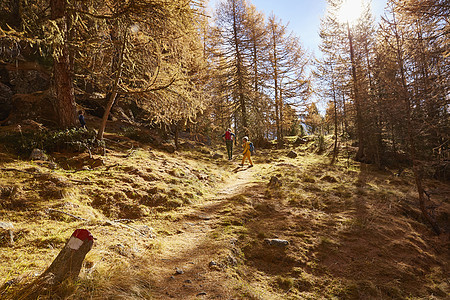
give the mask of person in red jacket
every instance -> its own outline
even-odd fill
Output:
[[[228,128],[226,132],[222,135],[222,137],[226,144],[226,147],[228,156],[228,160],[232,160],[233,140],[234,142],[235,136],[234,132],[233,134],[230,128]]]

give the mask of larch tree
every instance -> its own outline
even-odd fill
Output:
[[[3,12],[6,12],[4,18],[0,24],[2,28],[2,33],[3,42],[8,43],[20,53],[20,48],[25,47],[31,48],[32,55],[40,56],[42,61],[46,61],[51,60],[52,69],[52,86],[51,90],[54,95],[53,109],[56,114],[59,127],[64,128],[68,128],[76,125],[76,117],[75,115],[76,107],[73,84],[73,69],[70,50],[71,36],[71,31],[73,19],[68,3],[64,0],[42,0],[36,1],[27,5],[21,1],[17,0],[10,0],[4,2],[1,7]]]
[[[380,163],[380,148],[377,143],[375,146],[373,140],[380,141],[379,120],[377,116],[377,110],[374,104],[373,82],[374,38],[373,20],[367,3],[361,3],[361,13],[351,22],[343,11],[345,2],[341,0],[328,0],[328,13],[322,21],[321,35],[322,39],[321,51],[325,55],[319,65],[318,76],[327,75],[320,80],[329,88],[324,90],[328,98],[333,99],[335,111],[335,117],[337,117],[338,102],[339,98],[344,112],[344,122],[347,133],[353,134],[347,130],[353,127],[347,127],[348,117],[352,117],[352,123],[356,129],[356,137],[358,141],[358,150],[355,158],[359,161]],[[345,103],[346,94],[351,99],[353,103]],[[335,140],[337,135],[337,131],[335,127]],[[350,108],[355,108],[352,114]],[[348,69],[350,76],[346,76]],[[336,128],[338,122],[334,122]],[[334,146],[337,147],[337,139]]]
[[[316,134],[319,130],[319,135],[321,132],[322,118],[319,113],[316,103],[313,102],[307,106],[306,113],[304,121],[305,125],[307,125],[309,130],[307,131],[312,134]]]
[[[59,33],[58,39],[55,39],[53,46],[53,57],[54,61],[53,65],[54,85],[57,100],[55,107],[58,115],[59,125],[64,128],[67,128],[75,125],[76,117],[76,106],[74,94],[72,71],[73,67],[70,60],[69,46],[70,36],[72,16],[68,12],[66,0],[50,0],[50,20],[52,20],[55,28]]]
[[[188,1],[150,1],[128,2],[112,1],[102,1],[77,9],[82,25],[80,30],[88,39],[84,54],[76,56],[80,74],[79,83],[93,87],[93,91],[105,95],[106,101],[102,122],[99,128],[97,138],[102,139],[108,117],[111,109],[118,97],[134,102],[139,106],[149,112],[149,122],[167,125],[176,124],[182,120],[188,120],[195,117],[203,108],[202,82],[199,77],[204,66],[203,49],[197,29],[195,20],[197,16],[194,6]],[[93,29],[87,30],[89,24]]]
[[[285,127],[285,123],[283,114],[285,105],[297,105],[300,101],[302,104],[308,96],[309,88],[309,80],[305,75],[308,60],[304,51],[301,46],[298,38],[293,35],[286,32],[287,26],[278,21],[274,15],[271,15],[268,20],[267,29],[269,36],[269,77],[271,83],[275,115],[276,133],[279,148],[283,147],[283,131]],[[295,100],[289,104],[288,100]]]
[[[264,96],[265,83],[267,76],[265,70],[266,70],[268,61],[265,55],[267,51],[267,34],[265,26],[265,19],[263,14],[257,10],[254,5],[250,5],[247,12],[247,17],[245,20],[250,58],[249,76],[251,81],[251,92],[249,96],[249,119],[252,129],[253,140],[257,143],[263,140],[267,131],[269,119],[269,107],[268,98]]]
[[[440,160],[442,154],[448,153],[449,132],[448,103],[448,79],[444,74],[448,74],[448,58],[445,48],[448,42],[445,37],[445,18],[442,14],[444,6],[440,6],[437,0],[436,7],[430,8],[428,1],[407,1],[400,3],[396,1],[389,1],[389,16],[384,17],[380,34],[383,38],[380,48],[388,49],[383,52],[391,61],[388,71],[380,74],[385,76],[390,74],[392,81],[388,84],[399,88],[392,89],[388,96],[397,98],[400,105],[397,115],[404,121],[400,124],[396,124],[398,129],[393,135],[398,141],[399,148],[407,154],[409,163],[413,166],[419,197],[420,208],[424,217],[431,225],[435,232],[439,233],[440,229],[426,209],[426,198],[422,181],[423,173],[423,166],[434,160]],[[380,75],[380,82],[389,80]],[[387,53],[394,53],[388,57]]]
[[[334,127],[334,140],[333,157],[331,163],[332,165],[337,158],[338,152],[338,137],[339,115],[338,111],[341,98],[340,95],[344,95],[345,90],[344,87],[345,77],[345,72],[338,72],[343,69],[343,62],[341,58],[342,54],[342,48],[340,46],[343,42],[342,33],[336,20],[330,16],[326,16],[321,22],[320,31],[321,43],[319,48],[322,53],[322,57],[316,61],[316,67],[314,73],[319,84],[319,88],[318,92],[324,99],[328,99],[329,103],[326,113],[326,119],[331,119]]]
[[[228,0],[220,3],[217,9],[217,19],[216,21],[219,32],[221,43],[222,53],[226,59],[228,80],[226,81],[228,90],[234,105],[233,111],[236,134],[248,135],[249,131],[248,124],[248,116],[247,112],[249,95],[251,90],[251,81],[249,77],[250,59],[247,33],[245,21],[247,14],[248,7],[246,1],[242,0]]]
[[[354,62],[358,69],[357,80],[358,84],[360,116],[363,124],[359,124],[362,132],[362,145],[358,148],[364,148],[360,150],[361,156],[357,157],[358,160],[368,163],[374,163],[381,167],[384,154],[382,142],[382,133],[380,120],[381,109],[380,111],[379,100],[375,93],[373,68],[375,51],[375,37],[374,20],[369,5],[363,5],[360,17],[354,27],[353,38],[354,36]]]

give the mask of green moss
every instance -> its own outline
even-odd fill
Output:
[[[281,289],[286,291],[290,289],[294,286],[294,279],[289,277],[277,276],[275,279],[275,283],[277,287]]]

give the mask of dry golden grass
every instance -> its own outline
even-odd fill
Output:
[[[126,150],[112,149],[103,160],[105,165],[88,170],[51,170],[37,163],[4,159],[0,164],[3,169],[17,169],[1,173],[2,200],[0,208],[0,221],[14,223],[14,245],[9,245],[1,238],[0,298],[14,299],[14,293],[30,282],[47,267],[76,228],[85,228],[91,231],[96,239],[92,250],[88,254],[78,282],[63,286],[52,294],[43,294],[41,299],[196,299],[201,298],[234,299],[445,299],[450,292],[449,271],[448,234],[435,237],[421,218],[416,203],[415,187],[410,173],[400,178],[342,158],[333,167],[328,164],[328,158],[313,153],[311,143],[296,149],[300,155],[294,159],[286,157],[288,150],[258,150],[254,168],[236,168],[238,161],[212,160],[209,156],[195,150],[167,154],[142,145],[126,158]],[[285,247],[268,246],[263,239],[286,239],[290,244]],[[436,181],[426,182],[438,190],[448,190],[448,184]],[[278,176],[282,186],[271,187],[267,185],[272,176]],[[85,222],[57,212],[46,212],[50,208],[82,217]],[[75,165],[83,165],[84,156],[70,157]],[[442,198],[443,208],[448,209],[448,198]],[[176,268],[184,272],[177,275]]]

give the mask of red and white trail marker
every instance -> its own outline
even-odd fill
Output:
[[[84,229],[76,229],[72,235],[67,243],[67,247],[73,250],[78,250],[84,242],[84,241],[89,240],[93,241],[94,239],[92,235],[88,230]]]

